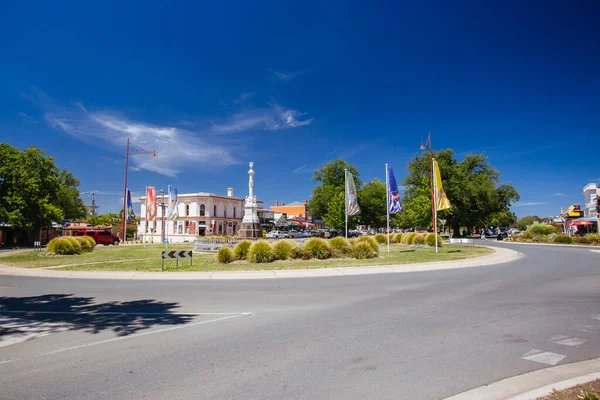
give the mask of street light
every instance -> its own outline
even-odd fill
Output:
[[[147,154],[151,153],[153,158],[157,156],[155,150],[149,151],[145,151],[131,152],[129,151],[130,143],[130,138],[127,138],[126,153],[126,162],[125,171],[124,186],[123,209],[123,226],[122,230],[123,238],[123,244],[126,245],[126,234],[127,212],[127,190],[128,168],[128,160],[130,154]]]

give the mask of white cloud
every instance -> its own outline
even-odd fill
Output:
[[[227,133],[234,133],[254,129],[269,130],[273,131],[294,128],[309,125],[315,118],[301,119],[307,114],[293,109],[286,108],[274,103],[268,103],[269,108],[261,109],[255,109],[235,114],[227,120],[221,123],[213,123],[212,130],[216,132]]]
[[[233,101],[234,104],[238,104],[243,103],[247,100],[254,96],[256,94],[249,92],[245,93],[243,93],[235,99]]]
[[[552,195],[554,196],[561,197],[566,196],[564,193],[559,192],[554,194]]]
[[[534,206],[540,205],[544,205],[547,203],[543,202],[520,202],[518,203],[513,205],[513,207]]]
[[[292,169],[292,173],[296,173],[301,171],[307,167],[307,165],[303,165],[299,167],[293,170]]]
[[[296,77],[307,73],[311,71],[308,69],[300,71],[285,73],[274,70],[269,68],[268,70],[272,77],[277,79],[280,80],[284,81],[292,79]]]

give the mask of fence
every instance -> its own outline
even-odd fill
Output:
[[[235,238],[227,239],[218,237],[212,238],[203,238],[196,238],[194,250],[202,252],[215,252],[222,247],[226,247],[233,248],[240,242],[244,240],[254,241],[261,240],[273,241],[274,242],[280,239],[247,238]],[[304,243],[305,239],[286,239],[291,240],[299,244]]]
[[[466,238],[451,238],[450,240],[450,244],[469,244],[473,246],[475,245],[474,239]]]

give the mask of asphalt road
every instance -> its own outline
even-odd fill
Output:
[[[509,264],[439,271],[321,278],[221,281],[117,281],[44,279],[0,276],[0,383],[0,399],[381,399],[438,399],[504,378],[553,365],[600,357],[600,254],[581,248],[521,246],[506,243],[496,244],[523,252],[525,257]]]

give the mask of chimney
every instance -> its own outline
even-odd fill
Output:
[[[229,197],[233,197],[233,190],[235,189],[231,188],[228,188],[227,191],[227,196]]]
[[[304,200],[303,203],[306,207],[307,204],[307,200]]]
[[[279,204],[278,200],[276,200],[275,205],[276,207],[280,205]]]
[[[285,206],[285,203],[281,202],[283,203],[280,205]]]

